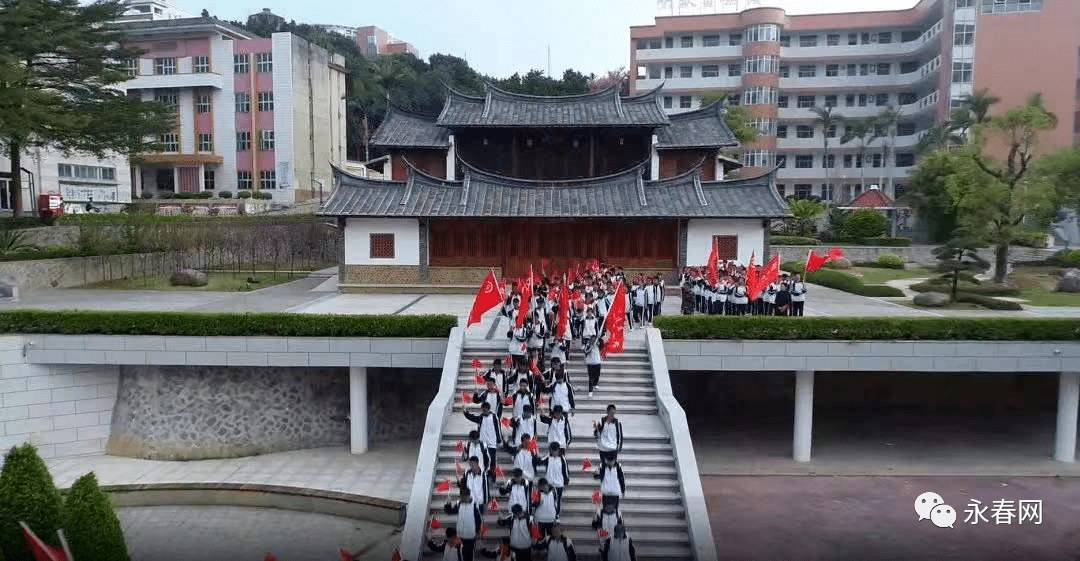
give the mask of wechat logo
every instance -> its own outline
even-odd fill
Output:
[[[919,516],[919,520],[929,519],[934,525],[940,528],[952,528],[956,518],[956,512],[954,508],[944,503],[944,501],[941,496],[933,492],[925,492],[917,497],[914,506],[916,512]]]

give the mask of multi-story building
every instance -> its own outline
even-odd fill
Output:
[[[166,19],[173,19],[190,18],[194,15],[186,12],[168,0],[128,0],[124,3],[126,10],[119,20],[123,22],[144,21],[150,21]]]
[[[999,108],[1022,105],[1034,91],[1043,94],[1046,106],[1061,119],[1056,129],[1040,136],[1043,151],[1072,145],[1078,119],[1080,83],[1077,79],[1080,42],[1080,2],[1060,0],[922,0],[909,10],[788,16],[782,8],[752,8],[736,13],[657,17],[653,25],[631,27],[631,65],[634,90],[640,92],[662,87],[662,105],[670,113],[696,109],[706,93],[726,92],[731,103],[750,106],[761,137],[743,147],[742,160],[749,169],[779,166],[777,184],[783,194],[812,195],[831,201],[849,200],[873,184],[892,196],[902,193],[905,180],[917,160],[916,147],[927,130],[944,119],[966,96],[984,88],[1000,98]],[[847,124],[843,123],[824,131],[813,109],[829,107],[847,119],[877,116],[890,107],[900,113],[893,127],[870,130],[863,149],[859,139],[841,143]]]
[[[346,159],[345,59],[290,33],[275,33],[269,38],[260,38],[211,18],[187,18],[129,23],[128,33],[145,54],[128,62],[132,79],[122,84],[129,94],[166,103],[178,114],[176,130],[161,137],[161,153],[132,155],[132,193],[183,192],[259,189],[273,193],[274,199],[289,202],[305,200],[331,182],[331,162],[342,162]]]
[[[421,52],[410,43],[397,39],[384,30],[376,26],[364,26],[355,29],[356,42],[364,56],[372,58],[378,55],[387,54],[409,53],[419,58]]]

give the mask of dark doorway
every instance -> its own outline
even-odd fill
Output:
[[[173,169],[169,168],[161,169],[156,170],[156,182],[157,190],[159,191],[175,192],[175,181]]]

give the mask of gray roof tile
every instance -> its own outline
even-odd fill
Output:
[[[473,97],[451,90],[436,123],[441,126],[452,127],[580,127],[639,126],[654,127],[668,124],[668,118],[660,107],[656,90],[636,96],[620,97],[615,87],[582,95],[568,96],[536,96],[512,93],[488,85],[485,97]]]
[[[738,142],[725,122],[723,110],[718,102],[700,109],[669,116],[670,124],[657,130],[658,142],[658,149],[701,148],[711,148],[737,146]]]
[[[434,119],[407,112],[391,104],[382,122],[369,142],[374,146],[445,149],[449,147],[448,137],[449,133],[448,129],[436,125]]]

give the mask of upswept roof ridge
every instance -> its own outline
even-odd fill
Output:
[[[390,102],[385,117],[370,141],[371,146],[388,146],[414,148],[444,149],[449,147],[449,131],[435,123],[435,118],[406,110]]]
[[[658,144],[658,149],[717,148],[722,147],[737,146],[738,142],[727,125],[724,116],[724,110],[721,102],[716,102],[695,110],[669,115],[670,124],[657,130]]]
[[[447,99],[437,121],[439,126],[456,127],[652,127],[665,125],[670,121],[661,108],[656,93],[621,98],[616,85],[591,93],[563,96],[541,96],[508,92],[485,82],[485,96],[481,98],[466,95],[449,88]]]

